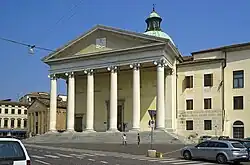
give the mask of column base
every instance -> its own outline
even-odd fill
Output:
[[[85,130],[81,132],[86,133],[84,132],[88,133],[97,132],[93,129],[85,129]]]
[[[64,131],[63,133],[67,134],[72,133],[72,134],[76,132],[75,130],[71,129]]]
[[[140,132],[140,128],[131,128],[133,129],[129,130],[129,132]]]
[[[44,134],[54,134],[59,132],[56,130],[50,130]]]
[[[110,133],[121,132],[117,130],[119,129],[112,128],[106,131],[106,132]]]

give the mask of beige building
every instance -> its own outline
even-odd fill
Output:
[[[0,101],[0,133],[2,136],[5,135],[11,134],[15,136],[23,137],[26,135],[27,129],[27,107],[28,105],[24,103],[16,102],[9,100],[2,100],[4,101]]]
[[[35,134],[33,135],[39,134],[43,134],[46,132],[48,132],[49,114],[50,97],[43,97],[40,95],[42,97],[37,97],[35,98],[33,97],[33,101],[32,102],[28,108],[28,112],[29,132]],[[56,129],[58,131],[65,131],[66,125],[66,108],[67,106],[65,101],[64,100],[65,97],[61,98],[62,97],[57,97],[57,105],[56,120],[57,118]],[[32,98],[32,97],[28,97],[31,98]]]
[[[133,131],[149,131],[148,121],[155,118],[155,129],[161,131],[170,131],[180,135],[187,136],[194,134],[201,135],[227,135],[237,137],[250,136],[250,124],[247,120],[249,114],[247,110],[249,106],[247,84],[250,77],[247,73],[249,61],[249,47],[250,43],[235,45],[195,52],[189,57],[182,56],[169,36],[161,30],[161,17],[153,10],[146,21],[147,25],[146,32],[142,34],[100,25],[96,26],[76,39],[68,43],[42,60],[50,66],[50,73],[51,89],[49,130],[52,132],[56,131],[57,97],[57,79],[61,78],[66,80],[68,90],[67,109],[67,132],[74,132],[75,128],[86,131],[102,131],[112,132],[128,130]]]

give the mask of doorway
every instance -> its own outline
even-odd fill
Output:
[[[75,119],[75,131],[78,132],[82,132],[83,131],[82,124],[83,117],[81,116],[76,116]]]
[[[244,138],[244,123],[241,121],[235,121],[233,124],[233,138]]]
[[[125,131],[124,115],[124,100],[118,100],[117,111],[117,130],[121,132]],[[109,130],[110,126],[109,124],[110,118],[110,105],[109,101],[106,101],[107,111],[107,124],[106,122],[107,128],[106,126],[107,130]]]

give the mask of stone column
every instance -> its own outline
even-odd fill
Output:
[[[117,132],[117,101],[118,96],[117,87],[117,67],[115,66],[111,67],[108,67],[107,70],[111,72],[110,75],[110,107],[109,105],[110,110],[108,111],[110,111],[109,128],[108,132]]]
[[[93,70],[87,70],[86,69],[85,74],[87,74],[87,105],[86,122],[86,128],[85,130],[89,132],[93,132],[94,130],[94,79]]]
[[[41,115],[41,134],[44,134],[44,112],[42,110]]]
[[[58,131],[56,129],[56,119],[57,103],[57,80],[55,75],[51,75],[49,76],[50,78],[51,83],[50,96],[50,106],[49,127],[49,132],[54,132]]]
[[[133,64],[135,65],[130,65],[130,68],[133,68],[133,102],[133,113],[132,122],[133,120],[132,126],[132,130],[130,131],[140,131],[140,69],[139,71],[140,64]]]
[[[164,81],[165,77],[164,72],[165,62],[166,61],[162,60],[159,62],[154,63],[157,65],[157,93],[156,108],[157,112],[156,113],[156,129],[160,130],[164,130],[165,128],[165,107],[164,90],[165,92],[164,85]]]
[[[68,96],[67,100],[68,104],[67,111],[67,125],[66,132],[74,132],[74,127],[75,121],[74,123],[75,117],[75,82],[74,73],[72,72],[70,73],[66,73],[66,76],[68,76],[68,92],[67,96]]]

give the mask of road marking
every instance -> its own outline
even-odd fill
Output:
[[[188,162],[185,160],[167,160],[165,161],[160,161],[160,163],[164,163],[177,162]]]
[[[161,160],[154,159],[150,159],[147,161],[154,162],[159,161]]]
[[[108,164],[108,162],[104,161],[99,161],[104,164]]]
[[[70,154],[70,155],[78,157],[85,157],[83,155],[75,154]]]
[[[35,155],[31,155],[31,157],[39,159],[41,159],[46,158],[41,156]]]
[[[59,153],[55,153],[59,156],[65,157],[69,158],[73,156],[61,154]]]
[[[87,154],[86,155],[85,153],[81,155],[89,156],[93,156],[95,155]]]
[[[93,159],[87,159],[90,161],[96,161]]]
[[[199,162],[195,161],[190,161],[186,162],[181,162],[171,163],[176,165],[183,164],[195,164],[193,163],[197,164],[201,164]]]
[[[107,156],[105,154],[101,154],[97,153],[94,155],[101,156]]]
[[[44,155],[44,156],[52,158],[60,158],[58,156],[50,155]]]
[[[51,164],[40,160],[33,160],[35,161],[42,164],[49,165]]]
[[[217,165],[214,163],[204,162],[205,163],[200,163],[188,164],[191,165]]]

